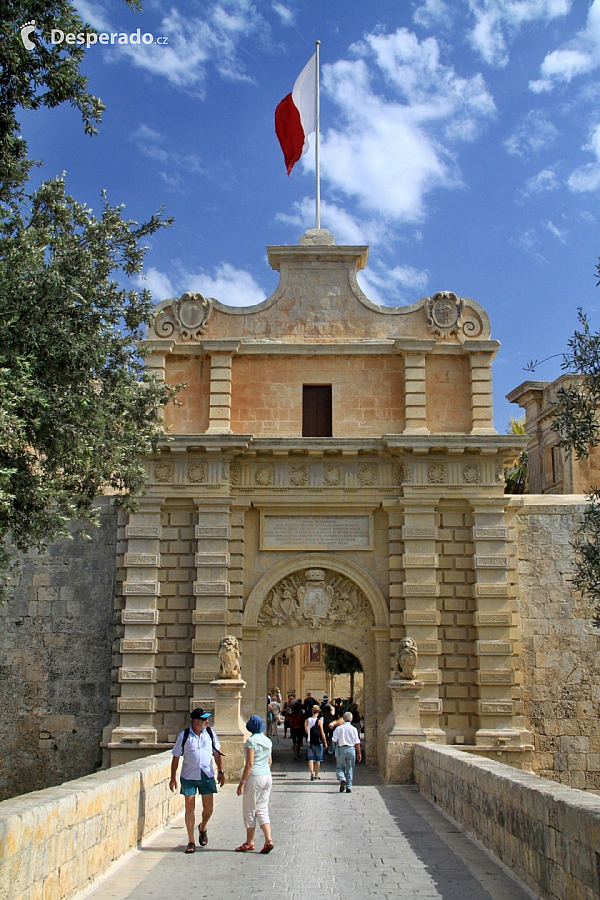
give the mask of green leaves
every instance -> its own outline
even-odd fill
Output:
[[[124,219],[122,210],[102,198],[102,212],[99,217],[67,195],[62,177],[42,184],[31,196],[5,207],[0,222],[0,541],[9,536],[18,550],[42,546],[73,517],[94,518],[93,498],[106,490],[117,492],[124,507],[144,488],[145,472],[141,454],[155,451],[163,434],[161,409],[177,391],[147,376],[138,344],[153,310],[150,294],[127,287],[128,276],[141,270],[144,254],[140,241],[170,223],[159,214],[143,225]]]

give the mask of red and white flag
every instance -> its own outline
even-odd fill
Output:
[[[275,112],[275,128],[283,153],[288,175],[295,164],[308,150],[308,136],[316,129],[316,54],[313,55],[296,80],[293,90],[277,106]]]

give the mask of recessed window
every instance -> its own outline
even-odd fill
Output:
[[[302,433],[302,437],[332,437],[332,385],[303,385]]]

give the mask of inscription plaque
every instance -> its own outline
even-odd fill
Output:
[[[261,549],[296,549],[317,550],[348,549],[367,550],[372,549],[370,515],[266,515],[261,516]]]

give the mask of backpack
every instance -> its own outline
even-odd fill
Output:
[[[212,729],[207,725],[206,730],[210,737],[212,746],[213,748],[213,752],[218,752],[222,756],[226,755],[220,750],[218,750],[215,744],[214,735]],[[184,730],[184,734],[182,742],[182,746],[181,755],[184,756],[184,749],[190,733],[190,727],[188,727]]]
[[[309,743],[312,745],[319,745],[323,743],[321,732],[321,729],[319,725],[319,721],[318,718],[313,726],[311,726],[309,733]]]

